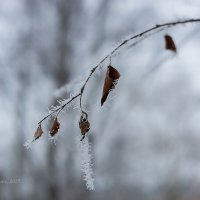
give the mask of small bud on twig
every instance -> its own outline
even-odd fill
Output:
[[[52,127],[49,133],[52,137],[57,133],[60,127],[60,124],[57,119],[57,116],[54,120]]]
[[[85,138],[85,134],[90,130],[90,124],[88,120],[88,116],[86,112],[82,112],[82,114],[80,118],[79,125],[79,127],[81,131],[82,137],[80,141],[81,141]]]
[[[36,131],[35,130],[34,138],[33,142],[34,141],[40,138],[43,133],[43,131],[41,127],[41,125],[40,123]]]

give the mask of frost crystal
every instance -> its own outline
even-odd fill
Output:
[[[91,144],[89,142],[87,136],[81,143],[81,169],[83,173],[83,177],[86,182],[86,186],[88,190],[93,190],[95,189],[94,186],[93,169],[92,168],[92,157],[90,153],[91,151]]]
[[[30,149],[31,149],[32,140],[27,140],[23,145],[25,148]]]

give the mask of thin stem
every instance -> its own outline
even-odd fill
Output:
[[[109,60],[109,64],[111,67],[112,57],[110,54]]]
[[[50,113],[38,122],[38,123],[40,126],[42,122],[51,116],[55,113],[57,112],[57,117],[58,115],[65,107],[67,105],[79,96],[80,96],[80,93],[74,96],[66,103],[60,107],[59,107],[55,110]]]
[[[90,74],[86,80],[82,88],[81,87],[80,98],[80,107],[81,111],[83,110],[82,107],[82,97],[85,87],[92,75],[96,70],[103,62],[109,58],[110,60],[114,53],[116,52],[121,48],[127,44],[129,42],[137,38],[141,38],[142,36],[146,36],[145,39],[154,34],[146,35],[146,34],[155,31],[153,30],[162,29],[157,31],[159,32],[169,28],[173,27],[177,25],[189,23],[200,22],[200,19],[188,19],[186,20],[178,21],[161,24],[158,24],[153,27],[146,30],[140,33],[130,37],[131,38],[126,39],[123,41],[115,48],[108,54],[92,69]],[[137,41],[133,44],[134,47],[137,43],[138,45],[138,41]]]
[[[80,93],[71,98],[69,101],[60,107],[53,111],[45,117],[39,122],[38,123],[39,125],[45,120],[49,117],[53,115],[54,113],[58,112],[57,115],[65,108],[65,106],[71,102],[78,97],[80,97],[80,108],[82,113],[85,113],[82,106],[82,97],[86,86],[88,82],[98,67],[108,59],[112,59],[111,58],[114,54],[128,43],[133,41],[135,39],[143,37],[145,37],[138,41],[136,41],[130,46],[134,46],[144,39],[145,39],[157,33],[175,26],[178,25],[190,23],[200,22],[200,19],[186,19],[188,20],[183,20],[172,22],[160,24],[155,25],[155,26],[148,29],[138,34],[134,35],[123,41],[108,54],[94,67],[92,69],[90,73],[80,90]],[[155,30],[157,30],[157,32],[152,32]]]

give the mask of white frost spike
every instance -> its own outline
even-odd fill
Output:
[[[57,142],[57,138],[58,136],[57,135],[52,137],[50,136],[49,136],[48,140],[50,143],[55,145],[55,147],[57,143],[55,142]]]
[[[89,142],[87,137],[85,137],[85,138],[81,143],[81,169],[83,173],[83,177],[86,182],[86,186],[88,190],[93,190],[95,189],[94,186],[93,169],[92,168],[92,157],[90,153],[91,151],[91,144]]]
[[[31,149],[32,140],[29,140],[27,141],[22,145],[28,149]]]

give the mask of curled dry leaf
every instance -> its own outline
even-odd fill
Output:
[[[34,136],[34,140],[36,140],[40,138],[43,133],[43,131],[40,123],[36,131],[35,132]]]
[[[113,88],[114,90],[115,85],[116,85],[118,80],[120,77],[120,73],[113,67],[109,65],[107,69],[106,75],[105,77],[103,89],[101,101],[101,106],[103,105],[106,100],[108,96],[108,95]]]
[[[81,141],[85,138],[85,134],[90,130],[90,124],[88,120],[88,116],[87,113],[84,112],[81,116],[80,119],[79,123],[79,127],[81,131],[82,136]]]
[[[49,133],[52,137],[58,132],[60,125],[60,123],[58,121],[57,116],[54,120],[52,127]]]
[[[165,35],[165,47],[168,51],[169,50],[176,52],[177,51],[176,46],[173,39],[170,35]]]

